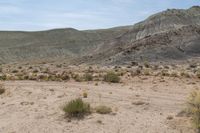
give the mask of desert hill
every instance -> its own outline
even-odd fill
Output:
[[[153,15],[143,21],[131,26],[118,27],[107,29],[80,31],[72,28],[48,30],[48,31],[31,32],[11,31],[0,31],[0,62],[4,63],[11,62],[25,61],[44,60],[65,60],[70,62],[79,64],[83,63],[114,64],[131,64],[131,62],[148,61],[164,61],[183,60],[196,58],[200,56],[200,6],[195,6],[188,9],[170,9]]]

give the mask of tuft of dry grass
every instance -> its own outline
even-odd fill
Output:
[[[111,108],[104,105],[99,105],[101,106],[97,106],[95,109],[97,113],[102,114],[109,114],[113,111],[112,110]]]
[[[4,92],[5,94],[5,88],[3,84],[0,84],[0,94],[1,96]]]
[[[63,107],[63,111],[64,111],[67,117],[71,117],[80,118],[84,117],[85,115],[91,113],[90,104],[84,102],[82,99],[78,98],[78,99],[73,100],[69,102]]]
[[[116,73],[112,72],[108,72],[104,77],[104,81],[114,83],[119,83],[120,82],[120,78]]]
[[[192,123],[194,127],[198,130],[199,133],[200,131],[200,92],[199,90],[197,91],[193,91],[190,95],[188,99],[187,104],[188,105],[187,108],[189,114],[191,114],[192,119]]]

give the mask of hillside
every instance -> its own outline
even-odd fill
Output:
[[[109,29],[80,31],[72,28],[35,32],[22,32],[4,31],[0,32],[0,62],[5,63],[23,61],[46,60],[57,60],[64,59],[73,63],[79,63],[77,64],[86,63],[111,64],[129,64],[134,61],[162,61],[191,59],[200,56],[200,6],[195,6],[186,10],[180,9],[169,9],[151,16],[145,20],[132,26],[117,27]]]

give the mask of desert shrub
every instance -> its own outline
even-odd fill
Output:
[[[31,67],[30,65],[28,69],[33,69],[32,65]]]
[[[109,107],[102,105],[95,108],[95,109],[97,113],[102,114],[108,114],[112,112],[112,109]]]
[[[1,66],[0,69],[0,73],[4,71],[3,70]]]
[[[37,75],[36,74],[32,74],[28,76],[29,80],[37,80]]]
[[[63,74],[62,76],[61,74],[61,79],[64,80],[69,80],[70,78],[67,74]]]
[[[57,64],[56,66],[57,68],[61,68],[62,66],[62,64]]]
[[[92,81],[93,80],[93,76],[91,74],[87,73],[83,75],[83,79],[86,81]]]
[[[63,110],[66,114],[66,116],[71,117],[75,117],[77,118],[84,117],[84,115],[89,114],[91,112],[90,105],[90,104],[83,102],[83,100],[79,98],[74,100],[73,100],[68,103],[64,106]]]
[[[38,75],[37,79],[40,80],[48,81],[48,76],[46,75]]]
[[[131,71],[131,75],[132,77],[137,76],[141,74],[141,70],[139,69],[135,69],[137,70]]]
[[[179,76],[178,73],[174,71],[175,72],[170,73],[170,76],[173,77],[178,77]]]
[[[0,80],[6,80],[7,78],[7,76],[5,75],[0,75]]]
[[[148,76],[151,75],[150,70],[151,69],[144,69],[143,71],[144,75]]]
[[[49,73],[49,70],[50,69],[46,68],[41,72],[44,73]]]
[[[150,67],[150,64],[146,61],[145,60],[144,65],[147,69],[148,68]]]
[[[0,84],[0,95],[2,95],[5,91],[4,85]]]
[[[83,80],[82,77],[77,74],[75,75],[73,75],[73,79],[77,82],[81,82]]]
[[[119,83],[120,81],[120,77],[116,74],[113,72],[108,72],[104,77],[104,81],[109,82],[115,83]]]
[[[163,70],[159,73],[161,73],[161,76],[170,76],[170,74],[168,70]]]
[[[180,76],[188,78],[190,78],[190,74],[186,72],[183,72],[183,70],[180,74]]]
[[[18,70],[13,70],[12,73],[18,73]]]
[[[199,68],[196,72],[196,77],[199,78],[200,78],[200,70]]]
[[[32,71],[34,72],[32,73],[36,73],[40,72],[36,69]]]
[[[192,123],[195,128],[198,129],[199,133],[200,131],[200,91],[193,91],[190,95],[188,99],[187,106],[188,104],[187,110],[188,108],[188,113],[191,114],[192,119]]]
[[[85,90],[83,93],[83,98],[87,98],[88,96],[88,94]]]
[[[29,78],[29,76],[28,75],[24,75],[23,78],[24,80],[28,80]]]

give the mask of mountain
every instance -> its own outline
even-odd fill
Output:
[[[131,64],[132,62],[149,61],[157,62],[158,61],[169,61],[185,60],[200,57],[200,6],[194,6],[188,9],[170,9],[153,15],[141,22],[131,26],[118,27],[114,28],[97,30],[90,30],[80,31],[72,28],[35,32],[24,32],[4,31],[0,32],[0,62],[6,63],[9,62],[45,60],[63,61],[64,60],[74,64],[88,63],[91,64],[110,64],[114,65],[119,64]]]

